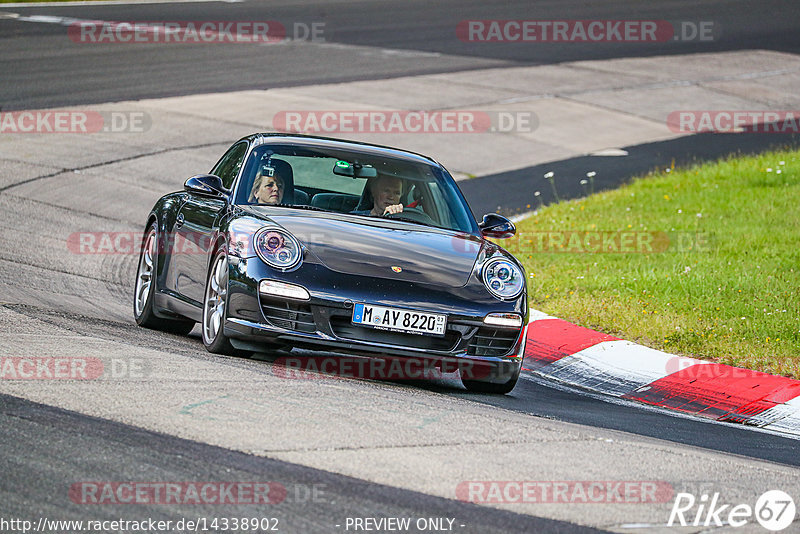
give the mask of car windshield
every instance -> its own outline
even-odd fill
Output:
[[[279,144],[264,144],[255,148],[248,157],[236,195],[236,204],[260,204],[328,211],[359,217],[388,217],[412,223],[472,233],[478,232],[475,219],[451,176],[436,165],[362,152]]]

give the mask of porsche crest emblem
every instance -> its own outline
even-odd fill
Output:
[[[391,268],[395,273],[399,273],[402,272],[402,268],[398,266],[392,266]]]

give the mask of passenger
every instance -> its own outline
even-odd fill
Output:
[[[256,176],[251,193],[251,199],[261,204],[280,204],[283,198],[285,189],[285,182],[278,172],[271,167],[264,165]],[[269,169],[272,169],[273,176],[269,175]]]
[[[352,213],[360,215],[382,216],[392,214],[401,213],[404,207],[400,201],[403,189],[403,179],[396,177],[385,175],[369,179],[365,187],[365,201],[367,192],[372,200],[372,208],[353,211]]]

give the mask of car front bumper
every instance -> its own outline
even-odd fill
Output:
[[[503,382],[520,371],[525,346],[525,328],[528,312],[525,293],[513,301],[500,301],[490,296],[482,287],[474,283],[458,288],[445,288],[375,279],[332,272],[320,264],[305,264],[297,271],[290,273],[277,273],[256,258],[244,259],[235,258],[230,262],[229,283],[229,298],[224,334],[243,347],[257,350],[259,346],[276,344],[351,355],[424,359],[449,368],[456,366],[464,374],[465,368],[477,378],[492,382]],[[392,332],[357,326],[352,323],[353,306],[356,301],[447,314],[447,330],[443,337]],[[262,279],[278,280],[303,286],[312,297],[305,301],[261,295],[257,286]],[[484,317],[490,313],[514,313],[521,316],[523,327],[501,327],[484,324]]]

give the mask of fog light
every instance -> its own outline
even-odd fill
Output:
[[[522,318],[520,315],[511,313],[494,313],[487,315],[484,319],[484,323],[488,325],[507,327],[520,327],[522,324]]]
[[[300,300],[310,300],[310,294],[304,287],[292,284],[271,280],[262,280],[259,285],[259,290],[261,294],[290,298]]]

